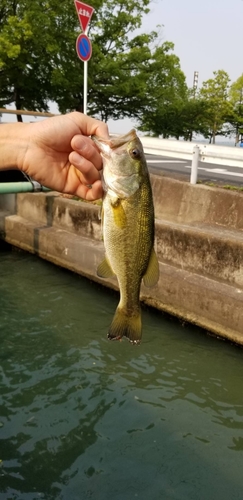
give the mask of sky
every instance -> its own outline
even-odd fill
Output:
[[[143,18],[142,32],[151,32],[158,24],[163,25],[161,31],[162,41],[170,41],[174,43],[174,52],[180,59],[181,68],[185,75],[188,86],[193,86],[194,70],[199,72],[199,88],[203,82],[213,77],[213,72],[222,69],[228,73],[233,83],[243,72],[243,0],[153,0],[150,5],[151,12]],[[127,132],[129,127],[136,124],[128,120],[119,120],[115,122],[111,120],[108,123],[112,132],[119,133]]]
[[[234,82],[243,72],[242,50],[243,46],[243,0],[154,0],[151,4],[151,13],[144,18],[143,29],[148,32],[158,24],[162,24],[162,40],[174,42],[174,53],[179,57],[182,70],[186,76],[188,85],[192,87],[194,70],[199,72],[199,86],[206,80],[213,77],[213,72],[221,69],[225,70]]]

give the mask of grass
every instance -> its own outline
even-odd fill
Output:
[[[230,185],[226,185],[222,187],[225,189],[232,190],[241,191],[241,192],[243,191],[243,187],[239,187]]]
[[[243,192],[243,187],[241,186],[232,185],[228,184],[229,185],[217,184],[216,182],[204,181],[199,180],[198,183],[199,184],[208,185],[206,186],[217,188],[217,187],[223,189],[240,192]]]

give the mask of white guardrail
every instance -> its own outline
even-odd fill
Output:
[[[145,154],[158,155],[174,158],[190,160],[191,162],[191,172],[190,181],[193,185],[197,183],[198,173],[198,167],[199,161],[206,163],[217,164],[217,165],[243,168],[243,148],[238,148],[223,146],[219,146],[181,141],[143,137],[139,137],[143,145]]]

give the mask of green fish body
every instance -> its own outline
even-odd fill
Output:
[[[103,180],[104,194],[102,212],[102,221],[104,245],[106,254],[104,259],[98,267],[97,272],[99,277],[107,278],[116,275],[119,284],[120,294],[120,300],[108,333],[108,339],[120,339],[125,335],[132,343],[137,344],[141,342],[141,313],[139,300],[141,281],[148,287],[155,285],[159,277],[159,268],[157,258],[154,249],[154,211],[151,184],[142,145],[134,129],[130,133],[108,140],[103,140],[95,136],[93,139],[100,150],[103,158]]]

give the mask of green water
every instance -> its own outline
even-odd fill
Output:
[[[159,313],[143,310],[143,341],[140,347],[130,345],[127,341],[111,342],[106,339],[106,332],[119,298],[116,294],[28,254],[10,252],[0,254],[0,370],[0,499],[43,500],[74,500],[78,499],[117,500],[165,500],[169,499],[192,500],[235,500],[243,497],[243,350],[206,335],[196,328],[184,327]]]

